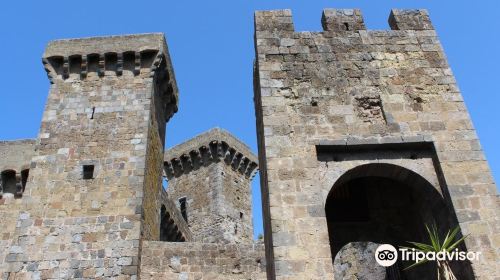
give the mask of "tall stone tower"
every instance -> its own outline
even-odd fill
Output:
[[[214,128],[166,151],[165,156],[165,168],[168,181],[167,193],[172,200],[176,202],[192,233],[195,241],[207,243],[253,243],[253,233],[251,203],[251,180],[257,170],[257,159],[247,146],[225,130]]]
[[[8,277],[24,279],[55,278],[87,278],[110,277],[135,278],[137,274],[142,240],[159,239],[159,232],[161,180],[166,121],[177,111],[177,89],[165,40],[163,33],[50,41],[42,58],[51,84],[27,184],[21,200],[4,200],[0,208],[3,217],[1,230],[2,248],[0,270]]]
[[[361,12],[357,10],[327,10],[323,12],[321,32],[295,32],[290,10],[256,12],[255,17],[255,39],[256,57],[254,81],[266,248],[268,279],[334,279],[343,279],[349,273],[361,279],[435,279],[433,267],[423,266],[418,269],[402,271],[402,262],[376,273],[371,269],[382,268],[368,261],[344,266],[345,253],[373,257],[372,244],[390,243],[396,246],[408,246],[407,240],[427,242],[424,225],[435,222],[442,233],[459,224],[462,234],[470,234],[463,249],[483,253],[478,261],[453,263],[453,268],[459,279],[496,279],[500,277],[498,235],[500,209],[495,185],[466,108],[437,36],[426,10],[393,10],[389,19],[391,30],[366,30]]]

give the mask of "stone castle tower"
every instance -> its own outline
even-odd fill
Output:
[[[386,279],[434,279],[435,275],[432,265],[403,271],[404,264],[398,263],[386,270],[369,260],[373,258],[373,245],[388,243],[397,246],[408,246],[407,241],[427,242],[424,225],[435,222],[442,233],[459,224],[462,234],[471,234],[464,249],[482,252],[481,260],[453,265],[459,279],[495,279],[499,277],[498,214],[500,209],[495,185],[466,108],[435,31],[426,10],[392,10],[389,19],[391,30],[366,30],[360,10],[325,9],[321,20],[323,28],[322,32],[295,32],[290,10],[256,12],[255,17],[255,35],[256,57],[254,83],[265,234],[268,279]]]
[[[141,240],[159,238],[158,214],[163,158],[165,124],[177,109],[177,88],[163,34],[148,34],[110,37],[53,41],[46,48],[43,59],[51,84],[39,134],[31,160],[28,182],[20,199],[2,201],[0,211],[3,217],[0,270],[13,278],[23,276],[27,278],[83,278],[117,275],[137,275]]]
[[[424,224],[436,222],[442,232],[459,225],[462,234],[471,234],[462,250],[479,251],[483,255],[478,261],[451,264],[460,279],[499,279],[498,218],[499,204],[495,185],[459,91],[426,10],[393,10],[389,19],[391,30],[375,31],[366,30],[359,10],[328,10],[323,11],[322,32],[295,32],[290,10],[255,13],[255,39],[256,55],[254,82],[259,162],[247,146],[226,131],[213,129],[164,152],[165,125],[177,110],[178,98],[175,76],[163,34],[142,34],[52,41],[48,45],[42,59],[51,84],[38,139],[0,142],[0,217],[0,275],[5,279],[311,279],[434,279],[434,268],[429,265],[410,271],[401,270],[405,264],[400,262],[386,269],[372,262],[374,250],[382,242],[404,247],[407,241],[426,241]],[[250,183],[259,168],[261,181],[265,245],[253,240]]]
[[[165,170],[169,182],[167,192],[170,198],[176,202],[196,240],[211,243],[215,242],[230,243],[251,243],[253,239],[253,233],[251,203],[251,179],[256,172],[257,164],[257,159],[246,145],[227,132],[216,128],[200,135],[167,151],[165,155]]]

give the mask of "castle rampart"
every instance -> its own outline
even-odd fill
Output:
[[[426,10],[392,10],[389,20],[390,30],[367,30],[361,12],[355,9],[337,10],[325,9],[322,18],[323,32],[295,31],[290,10],[255,12],[255,37],[256,59],[254,75],[255,105],[256,110],[268,275],[269,279],[319,279],[334,278],[334,258],[343,252],[344,245],[360,242],[390,243],[401,247],[409,240],[425,240],[425,224],[436,220],[443,232],[459,224],[463,234],[471,234],[466,249],[484,252],[486,257],[479,261],[454,267],[462,279],[477,277],[493,280],[498,273],[495,264],[499,258],[499,251],[486,244],[493,244],[495,228],[499,225],[494,214],[499,208],[495,185],[457,85]],[[387,271],[388,278],[403,272],[408,279],[429,279],[430,268],[402,272],[398,267]]]
[[[48,44],[43,59],[51,84],[49,95],[31,162],[28,181],[21,197],[3,197],[0,212],[4,218],[1,230],[3,254],[0,269],[7,277],[44,278],[78,278],[115,277],[136,278],[138,271],[141,239],[159,239],[161,181],[165,123],[177,109],[177,91],[163,34],[104,37],[54,41]],[[119,53],[126,51],[134,53],[134,65],[124,58],[122,75],[107,74],[106,67],[115,67],[112,60],[107,60],[105,54],[112,51]]]
[[[281,279],[434,279],[436,270],[430,263],[411,270],[404,270],[405,263],[399,261],[387,268],[375,264],[374,252],[380,244],[387,243],[397,247],[408,246],[408,241],[427,242],[426,224],[436,223],[441,235],[458,225],[460,236],[471,234],[459,249],[481,253],[481,259],[470,262],[450,262],[458,279],[499,279],[498,219],[499,207],[497,189],[461,95],[429,16],[425,10],[392,10],[389,19],[390,30],[367,30],[360,9],[325,9],[321,19],[323,32],[296,32],[290,10],[255,12],[255,38],[254,95],[259,153],[258,160],[249,147],[225,130],[214,128],[165,151],[165,125],[178,109],[178,91],[165,37],[159,33],[58,40],[48,43],[42,59],[51,85],[37,139],[0,141],[0,274],[3,279]],[[253,239],[251,180],[260,171],[265,243]]]

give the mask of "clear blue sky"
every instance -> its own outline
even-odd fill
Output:
[[[182,0],[176,1],[127,1],[96,0],[78,1],[1,1],[0,16],[2,67],[0,78],[0,118],[1,122],[0,139],[36,138],[49,85],[41,63],[41,55],[47,42],[53,39],[150,32],[165,32],[180,92],[180,110],[167,126],[167,147],[172,146],[208,129],[217,126],[227,129],[245,142],[256,152],[256,139],[252,81],[252,64],[254,57],[253,34],[253,11],[258,10],[292,8],[296,31],[319,31],[322,8],[362,8],[368,29],[388,29],[387,19],[391,8],[425,8],[429,11],[459,85],[495,177],[500,179],[500,147],[496,143],[500,137],[499,118],[500,95],[498,91],[500,57],[499,53],[500,39],[500,0],[454,1],[385,1],[381,0],[349,1],[298,0],[292,1],[257,0],[195,1]],[[260,217],[260,197],[257,177],[254,181],[254,216]],[[262,232],[261,218],[254,220],[256,233]]]

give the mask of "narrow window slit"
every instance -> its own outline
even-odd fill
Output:
[[[187,202],[185,197],[181,198],[179,200],[181,214],[185,221],[188,222],[187,215]]]
[[[94,165],[83,165],[83,179],[87,180],[89,179],[93,179],[94,173]]]

